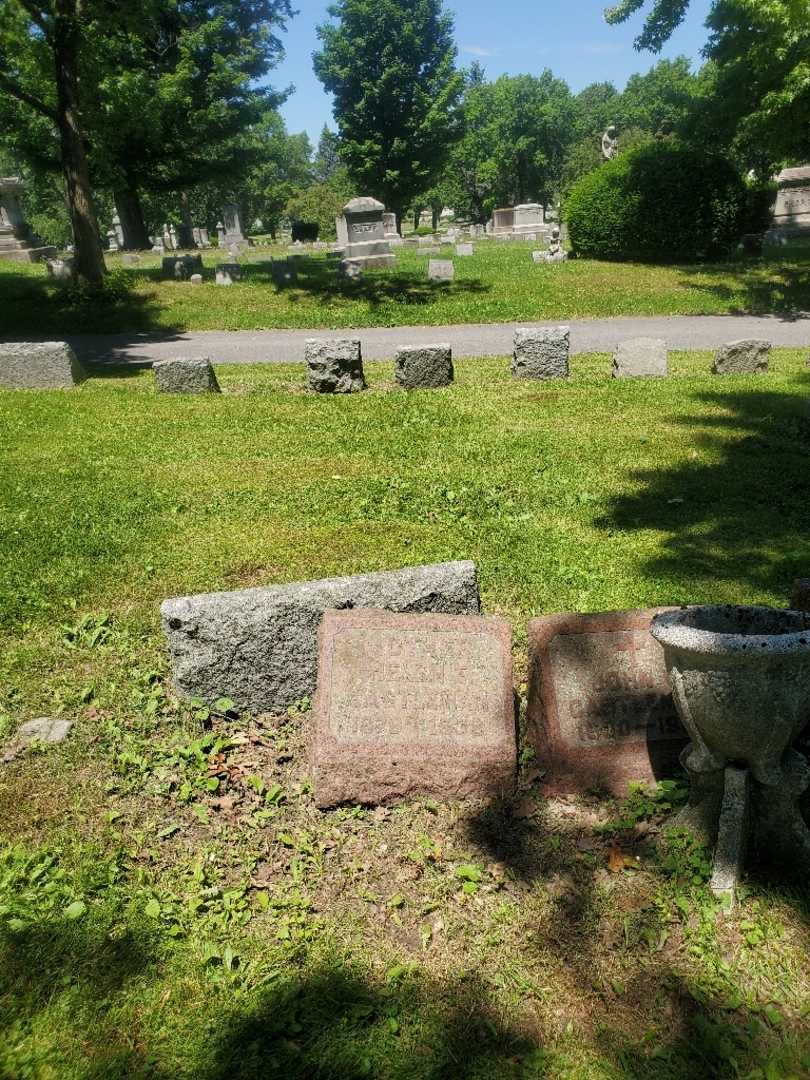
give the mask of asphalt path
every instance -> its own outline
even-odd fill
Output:
[[[207,356],[215,363],[274,363],[303,361],[305,341],[310,338],[349,337],[361,339],[363,357],[368,360],[391,359],[399,346],[450,343],[455,357],[503,356],[511,353],[514,330],[518,327],[561,325],[552,321],[499,324],[321,330],[195,331],[160,334],[145,333],[67,336],[79,357],[88,363],[148,365],[157,360],[177,356]],[[663,338],[671,350],[709,349],[740,338],[764,338],[776,346],[810,348],[810,313],[794,316],[751,316],[745,315],[646,317],[570,320],[564,324],[570,326],[572,353],[597,351],[610,352],[622,340],[642,336]]]

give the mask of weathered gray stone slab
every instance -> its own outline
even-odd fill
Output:
[[[612,373],[613,378],[639,378],[666,377],[668,373],[667,362],[667,348],[665,340],[645,337],[641,337],[620,342],[614,354]]]
[[[317,630],[324,612],[329,609],[378,608],[398,612],[429,612],[459,614],[480,614],[480,604],[475,565],[471,562],[455,562],[398,570],[230,592],[203,594],[166,600],[160,609],[173,663],[175,687],[182,698],[200,697],[209,702],[223,696],[233,699],[240,708],[258,712],[281,710],[314,693],[317,673]]]
[[[51,744],[58,744],[66,739],[73,725],[72,720],[41,717],[26,722],[21,725],[11,739],[0,749],[0,762],[8,763],[29,747],[36,743]]]
[[[532,329],[516,329],[514,337],[514,349],[511,369],[513,376],[520,378],[545,379],[568,378],[569,372],[570,330],[567,326]]]
[[[546,772],[545,782],[551,791],[582,792],[601,787],[625,795],[629,781],[653,782],[676,773],[679,752],[687,741],[673,701],[663,651],[650,632],[651,619],[660,609],[586,614],[567,613],[537,618],[529,622],[529,656],[528,735]]]
[[[366,388],[361,355],[361,343],[359,339],[308,339],[305,344],[305,357],[308,369],[309,388],[319,393],[348,393],[360,391]]]
[[[460,243],[455,245],[455,254],[459,257],[468,257],[474,255],[474,246],[470,243]]]
[[[192,274],[190,278],[190,284],[197,286],[201,286],[203,283],[203,279],[202,274]]]
[[[210,359],[206,357],[177,357],[154,362],[153,366],[156,388],[160,393],[182,393],[186,394],[219,393],[220,389]]]
[[[202,274],[203,268],[202,255],[192,255],[172,256],[164,257],[162,261],[162,277],[177,280],[189,280],[192,275],[197,273]]]
[[[395,357],[394,375],[398,385],[405,389],[436,388],[448,385],[453,382],[454,374],[452,359],[452,350],[450,344],[436,344],[438,345],[404,347],[397,350]]]
[[[216,267],[215,274],[215,283],[218,285],[229,286],[242,279],[242,268],[240,264],[235,262],[223,262]]]
[[[318,689],[315,702],[312,764],[315,802],[323,808],[344,803],[378,804],[427,795],[436,798],[495,798],[513,793],[516,773],[516,721],[512,681],[511,628],[503,618],[437,614],[395,614],[379,611],[327,611],[319,632]]]
[[[715,355],[712,370],[713,374],[753,374],[768,372],[771,345],[769,341],[753,339],[744,339],[729,343],[719,348]]]
[[[0,387],[12,389],[69,389],[74,387],[87,376],[71,348],[66,342],[49,342],[0,344]]]
[[[453,262],[449,260],[431,259],[428,261],[428,278],[431,280],[444,280],[453,281],[455,274],[455,268]]]

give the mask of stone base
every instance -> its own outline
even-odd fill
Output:
[[[5,250],[0,250],[0,259],[4,260],[34,263],[49,259],[55,259],[57,254],[57,249],[52,246],[21,248]]]
[[[393,267],[396,262],[394,254],[379,254],[373,255],[345,258],[341,262],[341,268],[345,273],[349,267],[355,267],[361,270],[372,269],[387,269]]]

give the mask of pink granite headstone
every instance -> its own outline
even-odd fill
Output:
[[[605,789],[624,795],[631,780],[653,784],[677,771],[678,755],[688,739],[676,713],[662,649],[649,632],[651,618],[663,608],[591,614],[563,613],[535,619],[528,624],[530,674],[528,712],[528,736],[536,750],[539,765],[546,770],[545,783],[548,790],[561,793]]]
[[[368,609],[325,612],[319,633],[318,687],[314,705],[313,781],[316,804],[323,807],[346,803],[376,804],[424,796],[442,799],[495,797],[513,792],[516,772],[516,739],[510,625],[498,617],[390,613]]]

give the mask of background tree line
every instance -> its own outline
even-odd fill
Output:
[[[292,12],[289,0],[149,0],[135,5],[118,0],[0,0],[0,169],[23,172],[28,181],[27,208],[33,224],[48,242],[74,243],[80,278],[98,285],[104,272],[100,232],[118,211],[127,247],[142,248],[167,219],[187,238],[191,223],[214,225],[224,201],[239,200],[246,225],[258,219],[271,235],[289,218],[318,222],[323,238],[333,234],[335,214],[352,194],[372,194],[402,217],[451,205],[462,218],[483,223],[496,205],[563,199],[577,181],[601,165],[600,136],[611,122],[618,128],[621,152],[657,138],[723,153],[742,174],[752,169],[761,177],[810,155],[810,0],[715,0],[710,12],[704,65],[695,73],[686,57],[659,62],[620,91],[610,83],[595,83],[576,93],[552,71],[488,79],[480,64],[458,69],[452,19],[439,0],[337,0],[319,34],[321,46],[313,59],[316,72],[333,97],[337,134],[325,128],[315,149],[305,134],[288,134],[278,110],[289,91],[272,88],[266,79],[283,54],[281,35]],[[683,17],[689,0],[654,0],[637,46],[657,51]],[[609,21],[620,22],[645,6],[645,0],[624,0],[606,13]]]

